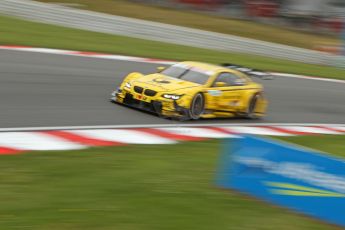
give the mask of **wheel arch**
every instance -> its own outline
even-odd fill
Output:
[[[243,102],[244,100],[243,104],[245,105],[249,105],[249,104],[253,98],[257,95],[262,95],[263,97],[263,90],[261,89],[254,89],[252,90],[248,90],[243,96]]]
[[[249,112],[248,111],[252,105],[254,98],[255,100],[255,106],[253,111],[250,112],[253,113],[255,118],[258,118],[263,116],[266,112],[267,102],[265,98],[264,99],[263,91],[261,90],[255,90],[257,91],[253,91],[251,94],[250,93],[246,104],[246,108],[245,108],[247,115],[251,115],[247,113]]]

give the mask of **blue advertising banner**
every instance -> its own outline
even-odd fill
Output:
[[[345,161],[340,159],[330,157],[325,154],[287,144],[282,142],[253,137],[245,137],[236,139],[227,140],[220,168],[218,173],[217,184],[224,188],[235,189],[245,193],[264,200],[317,218],[325,221],[345,227]]]

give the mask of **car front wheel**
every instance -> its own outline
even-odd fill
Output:
[[[203,114],[205,106],[205,102],[204,97],[201,93],[197,93],[193,98],[188,112],[189,118],[193,120],[199,119],[202,114]]]

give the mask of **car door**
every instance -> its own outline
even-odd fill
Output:
[[[207,88],[206,93],[207,108],[212,110],[232,112],[232,111],[236,111],[237,107],[239,104],[243,93],[243,89],[245,89],[246,81],[244,78],[231,72],[220,72],[215,80],[209,88]]]

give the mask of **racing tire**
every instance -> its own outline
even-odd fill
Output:
[[[188,115],[189,119],[194,120],[195,120],[199,119],[202,114],[203,114],[205,106],[205,100],[203,94],[199,93],[197,93],[193,98],[189,109],[188,111]]]
[[[245,117],[249,119],[257,119],[259,118],[255,112],[256,107],[257,103],[261,96],[259,95],[261,94],[254,94],[250,101],[248,105],[247,111]]]

